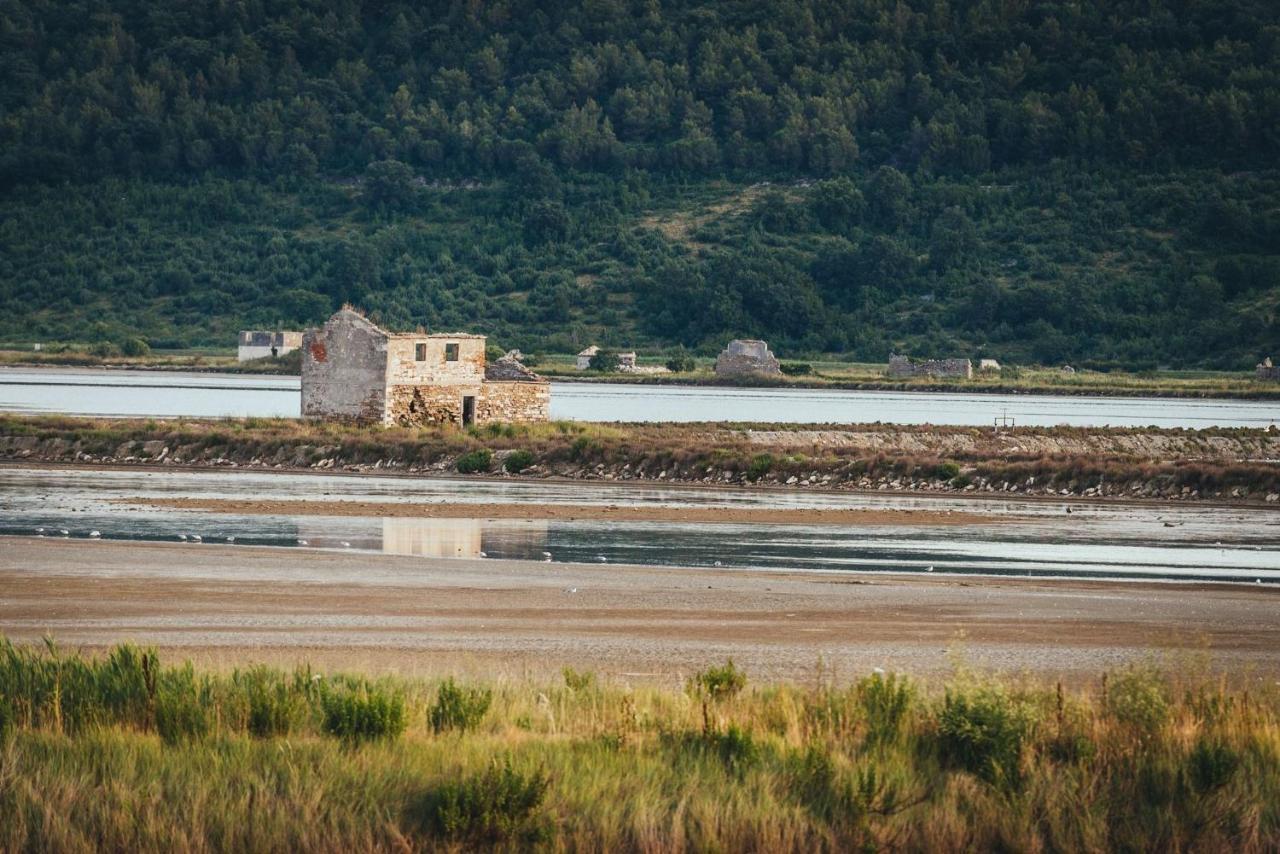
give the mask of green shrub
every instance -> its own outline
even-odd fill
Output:
[[[404,698],[399,694],[362,683],[356,687],[329,691],[324,694],[322,702],[324,732],[351,742],[395,738],[404,731],[406,724]]]
[[[665,364],[668,370],[674,373],[693,372],[696,368],[696,360],[689,356],[676,356],[667,360]]]
[[[542,808],[550,781],[544,772],[522,773],[507,761],[494,764],[483,773],[444,784],[424,798],[424,823],[429,833],[473,847],[489,847],[504,843],[522,848],[535,846],[552,838],[553,824]]]
[[[1220,739],[1201,736],[1197,740],[1187,758],[1188,775],[1194,788],[1201,793],[1208,793],[1224,787],[1232,781],[1242,763],[1242,758],[1239,752]]]
[[[121,348],[113,342],[106,341],[102,341],[96,343],[90,347],[89,352],[92,355],[101,358],[106,358],[117,357],[121,355]]]
[[[562,671],[564,680],[567,688],[572,691],[576,692],[589,690],[594,688],[596,679],[595,674],[589,671],[579,672],[570,667],[565,666]]]
[[[265,668],[256,668],[240,680],[248,701],[248,712],[247,723],[250,733],[260,738],[288,736],[301,710],[301,698],[278,674]]]
[[[532,466],[535,462],[535,455],[530,451],[521,449],[511,452],[506,458],[503,463],[504,469],[510,473],[518,473]]]
[[[883,844],[877,845],[869,834],[868,818],[872,813],[887,816],[899,811],[910,801],[897,783],[889,780],[871,764],[864,765],[851,774],[841,772],[826,747],[811,743],[803,750],[792,754],[787,763],[785,792],[813,815],[856,844],[845,845],[843,850],[878,850]]]
[[[858,682],[855,690],[867,724],[867,741],[874,744],[895,742],[899,736],[914,696],[914,690],[907,679],[891,673],[886,676],[878,673],[874,673]]]
[[[1143,734],[1152,735],[1166,723],[1170,715],[1170,706],[1166,682],[1162,674],[1152,666],[1135,666],[1109,676],[1106,697],[1106,708],[1109,714],[1124,726]]]
[[[811,365],[807,363],[791,362],[780,363],[780,370],[784,375],[793,376],[803,376],[812,374],[813,370]]]
[[[492,692],[488,689],[459,686],[450,678],[441,684],[438,690],[436,701],[428,712],[428,721],[435,732],[453,729],[465,731],[475,728],[487,712],[492,702]]]
[[[460,456],[456,463],[456,471],[465,474],[490,471],[492,462],[492,452],[487,449],[475,449]]]
[[[0,697],[0,748],[4,747],[12,737],[16,729],[16,715],[8,699]]]
[[[753,458],[746,472],[746,477],[751,480],[758,480],[768,473],[771,469],[774,463],[773,457],[767,453],[761,453]]]
[[[713,666],[699,673],[694,677],[693,685],[711,699],[718,700],[731,698],[739,694],[746,684],[747,680],[745,673],[737,668],[730,658],[724,666],[717,667]]]
[[[620,366],[620,359],[617,353],[601,349],[589,359],[589,370],[596,372],[606,373],[618,371]]]
[[[166,671],[161,678],[155,700],[155,721],[156,731],[166,743],[175,744],[180,742],[198,740],[208,735],[211,729],[212,695],[208,678],[198,679],[188,662],[184,668]]]
[[[1030,731],[1026,712],[998,688],[985,688],[968,693],[954,693],[948,689],[938,721],[938,744],[941,757],[947,764],[965,769],[992,783],[1013,782],[1018,779],[1023,746]]]
[[[149,344],[143,338],[131,337],[122,341],[120,345],[120,349],[125,356],[132,357],[141,357],[149,355],[151,351]]]
[[[960,465],[953,461],[946,461],[941,463],[935,468],[934,475],[937,478],[948,481],[953,480],[959,477],[961,473]]]
[[[761,750],[749,732],[731,724],[724,733],[712,733],[707,736],[708,745],[728,770],[740,775],[747,769],[759,763],[761,754]]]

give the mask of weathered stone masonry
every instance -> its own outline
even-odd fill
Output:
[[[915,362],[904,355],[890,355],[887,374],[891,377],[949,377],[972,378],[973,374],[972,364],[969,359],[932,359]]]
[[[459,424],[518,421],[544,421],[549,419],[550,383],[508,356],[486,366],[485,338],[479,335],[388,333],[353,310],[345,308],[332,316],[320,330],[308,330],[304,337],[302,372],[302,413],[304,417],[331,418],[388,425]]]

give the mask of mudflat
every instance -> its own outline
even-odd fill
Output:
[[[759,679],[805,682],[819,674],[854,677],[877,667],[922,675],[947,672],[958,654],[973,666],[1075,681],[1095,679],[1104,670],[1147,657],[1204,660],[1245,680],[1280,678],[1280,590],[1270,586],[903,576],[872,574],[690,569],[410,557],[320,550],[21,538],[0,539],[0,633],[28,643],[49,635],[68,647],[96,648],[131,639],[215,668],[265,662],[417,675],[545,676],[566,665],[629,679],[669,682],[729,656]]]
[[[839,508],[695,507],[669,505],[580,505],[513,503],[386,502],[355,500],[251,500],[178,497],[150,498],[137,497],[119,500],[123,504],[225,513],[303,516],[348,516],[359,517],[507,519],[745,523],[824,525],[889,525],[893,526],[1003,524],[1020,519],[1016,516],[951,510]]]

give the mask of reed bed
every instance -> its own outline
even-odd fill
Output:
[[[878,672],[845,684],[820,675],[808,685],[757,685],[730,662],[669,686],[627,686],[567,670],[560,684],[426,682],[257,667],[215,674],[163,663],[154,651],[123,645],[97,658],[1,642],[0,667],[0,850],[581,850],[651,851],[718,850],[1154,850],[1265,851],[1280,847],[1280,696],[1234,689],[1202,668],[1172,674],[1151,664],[1103,674],[1094,686],[1079,689],[958,670],[938,685]]]

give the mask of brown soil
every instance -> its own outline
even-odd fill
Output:
[[[47,634],[68,647],[98,648],[129,639],[213,666],[240,666],[255,661],[419,675],[554,676],[565,665],[631,679],[676,680],[730,656],[756,679],[807,681],[822,668],[840,678],[861,676],[875,667],[924,675],[949,671],[957,648],[971,665],[1082,683],[1104,671],[1154,654],[1180,668],[1206,660],[1243,680],[1273,680],[1280,673],[1280,590],[1271,586],[923,577],[844,573],[804,573],[558,564],[492,560],[434,559],[308,550],[12,538],[0,550],[0,631],[16,641],[37,642]]]
[[[561,520],[800,524],[805,525],[870,525],[915,526],[964,525],[1016,521],[1021,517],[962,512],[897,509],[841,509],[698,507],[624,505],[584,505],[468,503],[400,503],[367,501],[210,499],[202,498],[138,498],[118,499],[121,504],[227,513],[302,516],[342,516],[363,517]]]

